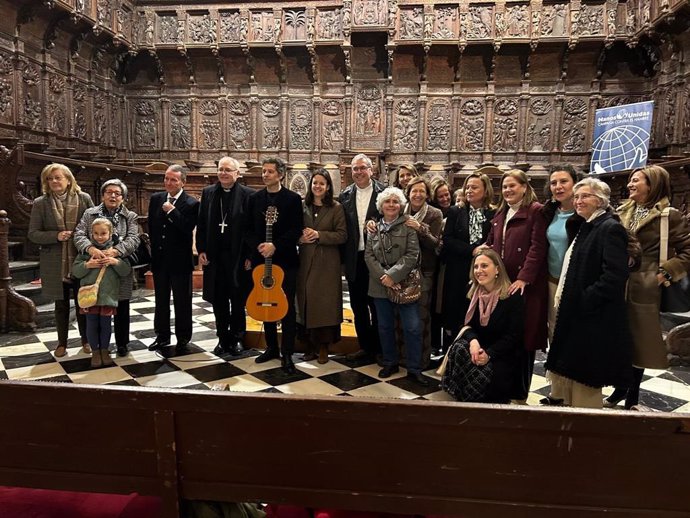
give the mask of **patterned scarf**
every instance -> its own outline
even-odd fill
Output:
[[[107,219],[111,221],[113,226],[113,240],[115,244],[119,243],[119,235],[118,233],[119,223],[123,207],[122,205],[118,206],[113,213],[110,213],[105,206],[105,204],[101,204],[100,207],[99,216]]]
[[[428,204],[425,202],[419,210],[412,216],[411,209],[411,205],[409,202],[406,206],[404,213],[415,219],[415,220],[421,224],[425,218],[427,214],[428,210]]]
[[[482,239],[482,226],[486,219],[483,208],[476,208],[469,207],[469,226],[470,236],[469,243],[472,244],[479,243]]]
[[[471,321],[477,307],[479,308],[479,318],[481,326],[487,326],[489,322],[492,313],[496,307],[500,296],[500,289],[496,288],[489,292],[483,286],[479,285],[473,294],[465,319],[465,325],[468,325],[470,321]]]
[[[51,192],[49,198],[53,214],[58,227],[59,231],[74,231],[77,224],[77,218],[79,210],[79,196],[75,193],[58,196]],[[77,252],[71,237],[69,240],[61,242],[62,246],[61,263],[61,273],[63,281],[67,282],[71,282],[71,269]]]
[[[641,221],[645,219],[649,214],[651,209],[640,205],[636,205],[636,207],[631,219],[630,224],[630,229],[629,229],[632,233],[636,233],[638,227]]]

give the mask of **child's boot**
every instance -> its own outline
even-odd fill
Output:
[[[91,363],[91,368],[95,369],[98,368],[102,367],[103,364],[102,359],[100,352],[100,350],[93,350],[92,352]]]
[[[101,355],[102,363],[104,367],[109,367],[114,365],[114,363],[107,348],[102,348],[104,349],[100,349]]]

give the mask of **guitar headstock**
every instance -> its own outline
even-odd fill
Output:
[[[268,225],[272,225],[277,222],[278,216],[278,211],[277,207],[273,206],[269,206],[266,211],[265,218],[267,226]]]

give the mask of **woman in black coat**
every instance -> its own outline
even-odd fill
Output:
[[[448,211],[443,236],[442,260],[451,267],[445,270],[443,293],[443,326],[450,340],[454,339],[462,326],[464,317],[469,305],[467,297],[471,275],[470,266],[472,262],[473,253],[478,246],[485,242],[491,227],[491,221],[495,213],[492,205],[494,194],[489,177],[481,173],[473,173],[466,178],[462,189],[464,193],[464,204],[452,206]]]
[[[571,243],[566,253],[554,303],[558,309],[553,341],[546,361],[547,377],[562,396],[566,405],[589,408],[602,408],[602,386],[624,384],[630,374],[632,339],[629,329],[625,301],[625,288],[629,273],[628,260],[628,239],[626,231],[609,208],[610,187],[596,178],[587,178],[574,185],[574,198],[576,214],[569,219],[566,226]]]

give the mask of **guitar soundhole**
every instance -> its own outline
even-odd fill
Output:
[[[265,289],[270,289],[274,287],[275,282],[273,278],[268,276],[262,278],[262,287]]]

